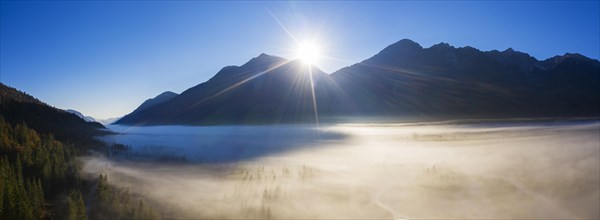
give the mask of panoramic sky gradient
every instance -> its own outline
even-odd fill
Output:
[[[18,2],[2,1],[0,11],[0,81],[30,94],[53,106],[64,109],[71,108],[100,119],[119,116],[129,113],[146,99],[168,90],[179,93],[210,78],[224,66],[242,64],[261,53],[294,58],[295,43],[290,35],[302,41],[312,39],[317,41],[322,54],[336,59],[322,59],[317,64],[328,73],[370,57],[388,45],[404,38],[411,39],[426,47],[443,41],[458,47],[470,45],[484,51],[511,47],[540,59],[571,52],[579,53],[595,59],[600,58],[600,3],[596,1],[543,1],[509,2],[484,1],[468,2],[239,2],[96,1],[92,2],[61,1],[45,2]]]

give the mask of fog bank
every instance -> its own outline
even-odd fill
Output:
[[[110,182],[144,196],[168,218],[284,218],[288,219],[327,218],[353,219],[378,218],[408,219],[413,218],[534,218],[554,219],[600,218],[600,122],[593,121],[572,123],[499,123],[448,125],[438,124],[349,124],[328,125],[317,128],[309,126],[222,126],[200,127],[170,126],[142,127],[112,127],[124,134],[105,137],[105,141],[132,145],[132,155],[114,158],[96,157],[83,158],[85,162],[84,171],[91,176],[107,172]],[[187,163],[161,162],[151,155],[176,155],[186,158]]]

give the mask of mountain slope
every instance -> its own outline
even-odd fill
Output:
[[[62,141],[73,141],[87,139],[94,135],[106,133],[103,126],[99,123],[95,122],[87,122],[75,115],[66,111],[49,106],[35,98],[13,88],[0,83],[0,115],[10,124],[18,124],[24,122],[30,127],[41,133],[52,133],[58,139]]]
[[[82,113],[76,110],[72,109],[68,109],[64,111],[74,114],[82,119],[87,122],[96,122],[96,120],[92,117],[83,115]]]
[[[316,96],[320,111],[329,112],[333,103],[326,102],[336,95],[333,84],[329,76],[315,67],[310,68],[297,61],[289,61],[279,57],[262,54],[241,66],[229,66],[224,68],[209,80],[185,91],[178,96],[168,101],[143,111],[133,112],[119,120],[115,124],[207,124],[230,123],[271,123],[305,121],[310,122],[315,120],[314,109],[311,90],[310,70],[312,74]]]
[[[426,49],[411,40],[405,39],[387,47],[373,57],[328,75],[314,67],[310,68],[313,73],[315,103],[311,92],[309,68],[299,62],[262,54],[243,65],[225,67],[209,80],[185,91],[181,95],[142,111],[132,113],[119,120],[116,124],[219,124],[246,123],[315,122],[315,105],[320,118],[343,116],[403,116],[417,118],[501,118],[524,117],[561,117],[600,116],[600,62],[590,59],[578,54],[567,54],[540,61],[524,53],[508,49],[504,51],[480,51],[471,47],[456,48],[443,42]]]
[[[543,61],[539,61],[524,53],[512,50],[483,52],[471,47],[456,48],[443,43],[425,49],[413,41],[404,39],[386,48],[376,55],[362,62],[334,72],[331,76],[347,95],[359,99],[360,107],[347,114],[368,115],[399,115],[454,118],[459,117],[484,118],[495,117],[546,117],[579,116],[598,116],[600,112],[598,104],[600,94],[597,89],[600,85],[600,63],[580,55],[568,54]]]
[[[137,112],[142,111],[156,105],[167,101],[177,96],[178,94],[175,93],[170,91],[166,91],[153,98],[149,99],[145,101],[137,108],[132,112]]]

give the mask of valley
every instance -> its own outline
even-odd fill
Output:
[[[557,122],[436,124],[394,123],[329,124],[318,127],[302,125],[288,126],[218,126],[201,127],[170,126],[114,128],[124,133],[110,137],[103,137],[105,141],[128,144],[136,154],[107,158],[103,156],[84,157],[84,173],[91,175],[103,173],[108,175],[110,183],[143,196],[167,218],[228,218],[319,219],[344,218],[376,219],[387,218],[401,219],[424,218],[530,218],[557,219],[598,218],[597,207],[600,203],[599,175],[600,143],[597,137],[600,127],[598,121],[555,121]],[[187,158],[183,161],[160,161],[160,154],[170,154]],[[285,150],[274,150],[274,145]],[[203,138],[208,133],[212,138]]]

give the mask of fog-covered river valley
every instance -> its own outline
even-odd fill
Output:
[[[183,218],[365,219],[458,218],[532,218],[555,219],[600,218],[600,122],[596,121],[565,122],[416,123],[367,123],[314,125],[193,126],[160,126],[138,127],[108,126],[119,134],[100,137],[105,142],[123,144],[131,149],[107,156],[101,155],[84,157],[84,171],[90,178],[102,173],[108,174],[109,182],[143,197],[167,218]]]

